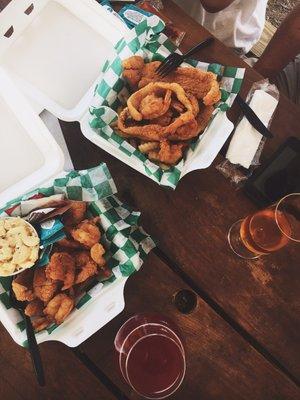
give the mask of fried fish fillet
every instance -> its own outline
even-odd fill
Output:
[[[199,100],[203,100],[204,105],[212,105],[218,102],[221,98],[221,94],[217,80],[217,76],[213,73],[200,70],[199,68],[189,67],[180,67],[162,79],[156,72],[157,68],[161,65],[161,61],[155,61],[148,63],[144,63],[143,57],[135,56],[134,60],[131,57],[123,62],[123,69],[124,67],[123,75],[126,80],[128,75],[127,71],[135,70],[135,79],[131,81],[133,89],[137,85],[140,89],[152,82],[175,82],[182,86],[185,91],[194,95]],[[133,65],[135,68],[127,69]]]

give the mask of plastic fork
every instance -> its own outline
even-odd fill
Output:
[[[19,311],[22,316],[25,323],[27,337],[28,343],[28,347],[31,357],[33,366],[36,376],[38,382],[40,386],[45,386],[45,380],[42,362],[39,350],[31,320],[25,313],[26,302],[21,301],[17,300],[11,286],[10,293],[10,301],[12,306]]]
[[[167,57],[158,68],[156,72],[162,79],[173,71],[183,62],[199,51],[201,49],[208,46],[209,45],[214,42],[214,39],[215,38],[211,37],[201,42],[191,49],[186,53],[182,55],[174,52]]]

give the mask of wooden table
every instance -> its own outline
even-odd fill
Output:
[[[235,189],[214,167],[223,159],[220,155],[208,170],[192,172],[182,180],[175,192],[164,189],[96,147],[83,137],[78,124],[60,122],[75,166],[79,169],[95,166],[103,161],[107,163],[117,185],[121,199],[142,212],[142,222],[145,229],[159,240],[159,248],[150,254],[141,272],[130,278],[125,290],[126,308],[120,315],[75,350],[68,349],[61,344],[46,342],[41,347],[47,378],[47,387],[42,389],[38,387],[33,376],[29,356],[25,350],[15,345],[4,328],[0,327],[0,399],[7,399],[83,399],[139,399],[120,378],[113,350],[113,339],[119,327],[129,316],[142,311],[157,311],[170,315],[184,333],[188,367],[184,385],[171,399],[208,400],[220,399],[275,400],[300,399],[299,324],[300,299],[299,270],[300,256],[299,247],[293,246],[258,261],[243,261],[232,254],[227,245],[226,236],[229,226],[237,219],[257,209],[240,190]],[[275,138],[267,143],[262,157],[267,158],[288,136],[300,136],[300,113],[297,107],[282,96],[272,126]],[[246,94],[252,83],[262,78],[221,43],[217,41],[211,48],[202,51],[201,60],[218,62],[247,68],[242,94]],[[181,29],[188,31],[181,49],[186,49],[208,36],[208,32],[187,16],[169,0],[164,0],[166,12]],[[174,305],[174,295],[181,289],[191,290],[197,297],[197,307],[189,314],[181,314]],[[229,117],[234,121],[238,114],[234,106]],[[3,8],[9,1],[0,0],[0,4]]]

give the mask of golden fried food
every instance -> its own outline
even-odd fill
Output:
[[[183,150],[186,145],[185,143],[176,144],[172,144],[168,141],[161,141],[160,144],[160,149],[158,150],[151,151],[148,153],[149,159],[161,162],[167,165],[173,165],[175,164],[182,158],[183,154]]]
[[[216,79],[217,77],[214,73],[203,71],[198,68],[190,67],[180,67],[162,79],[156,72],[161,63],[160,61],[155,61],[148,63],[144,63],[143,57],[135,56],[123,61],[123,66],[124,70],[123,75],[126,80],[127,78],[127,71],[134,70],[135,74],[134,84],[131,86],[135,89],[139,78],[138,88],[141,88],[147,85],[151,82],[175,82],[181,85],[186,92],[194,95],[199,100],[203,100],[204,105],[211,105],[216,103],[220,100],[221,96],[219,85]]]
[[[97,263],[98,265],[98,266],[102,267],[104,266],[106,262],[104,258],[105,250],[101,243],[97,243],[93,245],[90,251],[91,259],[92,257],[93,261]]]
[[[201,107],[198,115],[196,118],[198,126],[198,133],[200,133],[204,131],[207,126],[210,119],[214,111],[214,107],[212,106],[203,106]]]
[[[73,299],[65,294],[61,293],[57,295],[52,299],[51,299],[44,310],[44,313],[50,320],[55,321],[58,325],[62,323],[67,317],[70,313],[74,307],[74,299]]]
[[[87,206],[85,202],[81,201],[72,201],[71,203],[71,207],[67,210],[63,217],[63,221],[65,225],[66,226],[70,226],[75,225],[81,222],[85,217]]]
[[[46,317],[42,316],[43,317],[39,317],[32,320],[32,324],[35,331],[37,332],[41,331],[45,329],[52,324],[52,321],[50,320]]]
[[[28,303],[25,309],[25,314],[30,317],[40,316],[44,314],[43,313],[44,303],[39,299],[34,299],[34,300]]]
[[[33,279],[33,287],[35,296],[42,301],[46,303],[47,302],[54,296],[58,288],[58,283],[53,280],[49,277],[46,276],[46,271],[44,267],[40,267],[35,269]]]
[[[162,115],[166,113],[170,106],[171,102],[171,95],[174,95],[180,103],[182,103],[184,107],[186,112],[190,116],[193,111],[193,107],[190,101],[182,87],[176,83],[153,82],[132,94],[129,98],[127,102],[128,109],[131,116],[134,120],[139,121],[143,119],[152,119],[148,117],[151,116],[151,106],[153,106],[153,114],[152,118],[157,118]],[[140,113],[139,108],[143,100],[148,99],[149,95],[153,95],[160,99],[159,95],[161,95],[164,100],[162,104],[159,100],[158,105],[156,102],[150,101],[147,106],[148,106],[147,113],[147,118],[142,114],[143,109]],[[181,117],[184,119],[184,112]],[[153,100],[153,97],[150,98]],[[145,110],[145,104],[144,107]]]
[[[85,281],[92,276],[96,275],[98,271],[96,262],[92,259],[89,252],[87,251],[82,251],[75,255],[76,275],[75,283],[77,284],[81,283]]]
[[[217,81],[217,77],[214,73],[203,71],[197,68],[189,67],[180,67],[163,78],[159,77],[156,73],[156,70],[160,64],[160,62],[147,63],[142,71],[142,77],[138,86],[141,88],[147,85],[151,82],[156,82],[160,81],[165,82],[175,82],[182,86],[185,91],[194,95],[199,100],[203,100],[204,105],[211,105],[215,104],[220,100],[221,96],[219,85]]]
[[[132,118],[137,121],[140,121],[144,119],[152,119],[157,118],[161,116],[166,113],[169,108],[171,103],[171,99],[172,91],[165,85],[161,85],[158,83],[149,85],[137,91],[131,95],[127,102],[128,108]]]
[[[46,277],[55,281],[62,281],[64,284],[62,290],[69,289],[74,284],[75,276],[75,264],[73,259],[71,255],[65,252],[57,252],[52,254],[50,261],[46,268]]]
[[[101,236],[100,231],[97,225],[96,226],[97,221],[95,220],[84,220],[77,226],[73,229],[71,231],[71,235],[73,239],[85,246],[85,247],[90,248],[95,244],[99,242]]]
[[[63,238],[57,242],[57,245],[63,248],[68,249],[77,249],[84,248],[84,246],[80,243],[76,241],[73,239],[67,238]]]
[[[132,89],[136,89],[139,82],[142,76],[141,72],[144,66],[144,61],[142,57],[138,56],[133,56],[123,61],[122,64],[124,69],[123,76],[125,79],[129,84]]]
[[[138,146],[139,151],[144,154],[148,154],[151,151],[158,150],[160,147],[160,142],[144,142]]]
[[[195,118],[193,118],[188,122],[177,129],[174,133],[169,136],[168,135],[168,140],[173,141],[183,141],[191,139],[195,137],[199,134],[199,131],[198,124]]]
[[[33,271],[34,270],[30,269],[22,272],[15,277],[12,282],[12,288],[14,293],[17,300],[22,301],[32,301],[35,297],[35,295],[33,291],[33,286],[32,282],[33,278]]]
[[[165,168],[178,162],[183,155],[183,150],[187,145],[187,141],[198,136],[207,126],[214,109],[213,105],[220,100],[221,94],[216,74],[191,67],[180,67],[162,79],[156,72],[161,63],[157,60],[146,64],[141,56],[134,56],[123,61],[123,76],[129,83],[134,92],[127,101],[127,106],[120,111],[116,131],[121,136],[129,140],[135,138],[138,142],[138,149],[150,159]]]
[[[173,102],[171,102],[170,108],[166,113],[159,117],[151,120],[152,123],[158,125],[165,127],[169,125],[170,125],[171,122],[173,118],[172,106]],[[184,108],[181,104],[182,108],[182,113],[184,110]],[[182,103],[177,102],[180,104]]]

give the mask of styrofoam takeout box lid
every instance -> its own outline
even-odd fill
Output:
[[[0,65],[11,75],[22,91],[36,102],[59,118],[68,121],[79,121],[83,114],[87,112],[94,90],[96,82],[101,77],[101,67],[107,59],[115,55],[114,45],[129,32],[128,28],[116,17],[93,0],[12,0],[0,15]],[[30,14],[25,11],[32,5]]]
[[[33,103],[52,112],[55,116],[67,121],[79,120],[87,113],[96,82],[101,76],[101,65],[114,54],[114,45],[129,31],[121,21],[104,9],[94,0],[13,0],[0,14],[0,132],[1,150],[0,165],[1,169],[0,192],[0,206],[49,180],[63,170],[63,153],[44,124],[25,97],[31,98]],[[95,301],[83,308],[80,316],[70,315],[63,325],[50,335],[38,335],[38,342],[49,340],[58,340],[70,346],[77,346],[121,312],[124,307],[124,286],[127,279],[121,278],[99,292],[99,297]],[[15,310],[7,310],[0,301],[0,320],[16,342],[22,344],[22,335],[9,314]]]
[[[0,68],[0,167],[1,172],[0,187],[0,207],[4,205],[7,201],[11,200],[38,186],[58,173],[62,171],[64,160],[63,153],[42,121],[33,110],[24,96],[18,89],[4,70]]]

